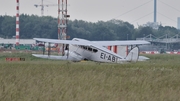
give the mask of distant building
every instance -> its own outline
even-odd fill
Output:
[[[0,44],[15,44],[15,39],[6,39],[0,38]],[[20,44],[35,44],[37,42],[33,39],[20,39]]]
[[[44,47],[40,46],[36,44],[36,40],[32,39],[20,39],[20,43],[17,47],[16,44],[16,40],[14,39],[6,39],[0,38],[0,51],[6,49],[8,49],[12,50],[10,49],[15,50],[13,49],[18,50],[37,50],[35,51],[39,50],[43,51]]]
[[[180,30],[180,17],[178,17],[177,20],[178,21],[177,24],[177,29]]]

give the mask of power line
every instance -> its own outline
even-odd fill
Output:
[[[57,4],[53,2],[48,0],[43,0],[49,3],[55,4]]]
[[[179,10],[176,8],[168,4],[163,2],[164,1],[158,0],[159,1],[164,4],[177,11],[180,12],[180,10]]]
[[[176,21],[166,16],[159,12],[157,13],[159,14],[175,22],[176,22]]]
[[[155,12],[152,12],[142,17],[135,20],[130,23],[132,23],[141,19],[154,13]]]
[[[151,0],[143,4],[132,9],[126,12],[115,17],[113,19],[117,18],[126,14],[139,8],[147,4],[153,0]]]

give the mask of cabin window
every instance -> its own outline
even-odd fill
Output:
[[[94,49],[90,47],[79,45],[77,45],[81,48],[95,53],[99,51],[96,49]]]
[[[97,49],[93,49],[93,52],[97,53],[95,52],[99,51]]]
[[[87,47],[85,46],[83,46],[83,49],[87,50]]]
[[[88,50],[91,51],[92,51],[92,48],[88,47]]]

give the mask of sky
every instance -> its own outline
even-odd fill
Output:
[[[154,8],[154,0],[68,0],[68,13],[70,16],[69,20],[79,19],[77,20],[82,20],[90,22],[107,21],[112,19],[116,19],[124,21],[126,21],[132,24],[136,27],[139,25],[142,25],[148,22],[153,22],[154,20],[154,12],[153,14]],[[157,22],[161,23],[164,26],[172,26],[176,28],[177,28],[177,18],[180,17],[180,0],[157,0]],[[32,14],[36,15],[41,16],[41,7],[35,7],[34,4],[41,4],[41,0],[19,0],[20,4],[20,14],[24,13],[25,14],[32,15]],[[15,16],[16,14],[16,0],[0,0],[0,15],[6,15]],[[58,13],[57,6],[50,6],[44,8],[44,14],[45,16],[49,16],[56,17],[57,19]],[[58,0],[44,0],[44,4],[57,4]]]

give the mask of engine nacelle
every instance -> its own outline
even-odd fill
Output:
[[[65,56],[67,56],[67,60],[72,60],[70,61],[78,62],[82,60],[84,58],[82,56],[74,52],[71,52],[65,51]]]

